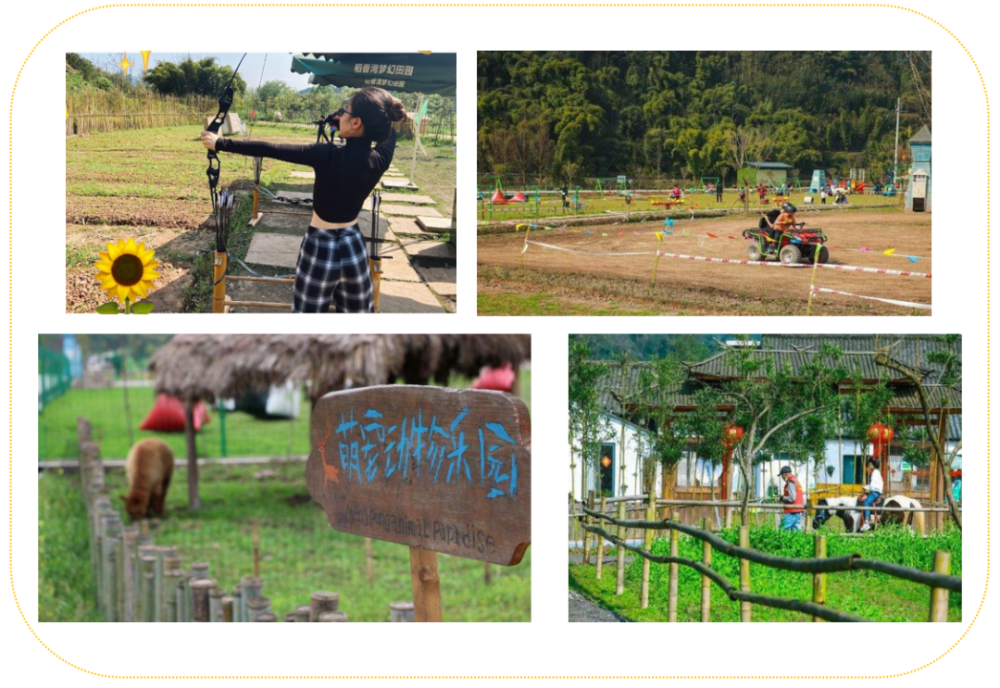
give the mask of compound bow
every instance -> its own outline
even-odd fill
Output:
[[[247,53],[243,54],[222,94],[218,99],[219,110],[207,128],[207,131],[218,134],[228,114],[234,98],[234,91],[232,84]],[[221,163],[216,151],[209,148],[207,153],[208,167],[206,171],[213,207],[213,215],[218,218],[219,214],[219,197],[217,189],[221,171]],[[217,219],[216,236],[216,251],[224,253],[226,250],[224,233],[218,225]]]

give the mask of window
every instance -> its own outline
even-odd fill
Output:
[[[861,485],[865,484],[864,464],[866,457],[863,455],[843,455],[842,460],[841,483],[845,485]]]

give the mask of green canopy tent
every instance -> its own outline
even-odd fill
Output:
[[[291,72],[310,75],[309,80],[310,84],[361,88],[365,86],[376,86],[391,91],[417,93],[420,97],[415,115],[415,142],[411,176],[412,181],[415,172],[416,154],[417,148],[421,148],[419,134],[419,120],[426,112],[424,97],[427,93],[453,97],[456,93],[456,53],[417,52],[413,53],[305,53],[292,56]]]

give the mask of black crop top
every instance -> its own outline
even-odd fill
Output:
[[[281,144],[247,140],[219,138],[216,143],[216,150],[247,156],[264,157],[312,167],[316,174],[313,192],[313,209],[322,220],[332,223],[343,223],[355,220],[364,206],[365,201],[391,163],[395,147],[395,131],[392,131],[388,140],[371,148],[371,138],[347,138],[346,145],[338,146],[331,143],[307,144]]]

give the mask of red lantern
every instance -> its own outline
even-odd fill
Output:
[[[872,456],[883,459],[886,458],[889,450],[889,445],[895,435],[892,428],[880,423],[874,423],[868,428],[867,435],[867,439],[873,446]]]
[[[728,499],[729,479],[729,469],[732,456],[735,447],[744,434],[743,428],[736,425],[730,425],[725,428],[723,435],[723,445],[726,451],[722,458],[722,472],[720,478],[720,485],[723,499]]]

